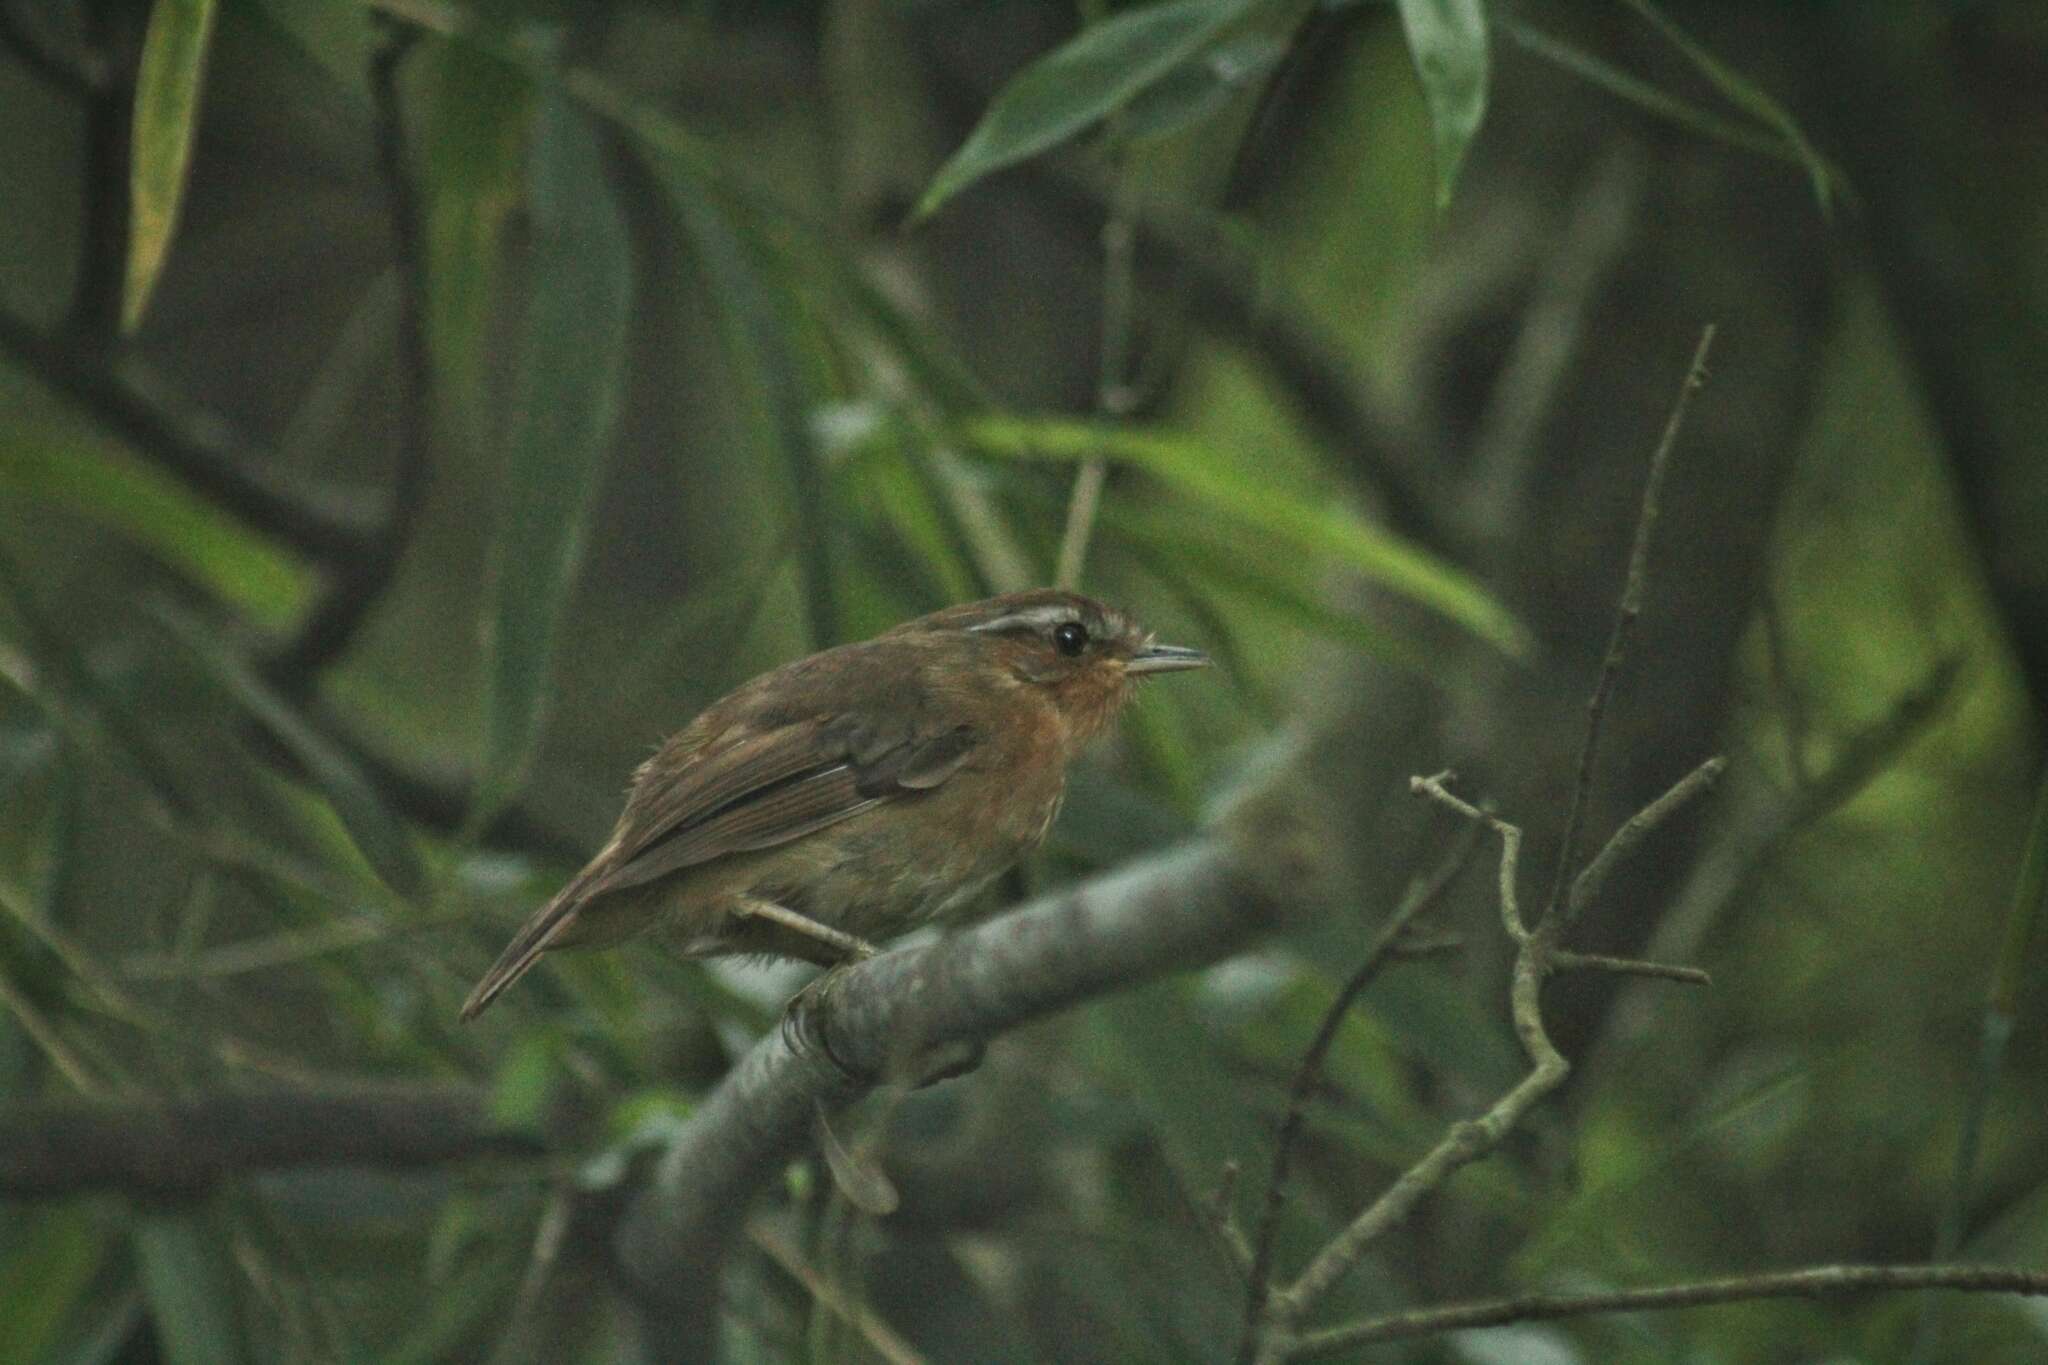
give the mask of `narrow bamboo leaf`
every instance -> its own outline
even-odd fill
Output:
[[[825,504],[827,485],[807,386],[782,312],[735,227],[711,200],[685,179],[666,177],[678,218],[697,256],[701,275],[715,303],[727,361],[732,366],[744,424],[763,467],[782,466],[787,472],[796,517],[798,558],[810,634],[816,648],[838,642],[840,615],[832,555],[831,519]]]
[[[137,75],[132,129],[130,239],[122,311],[122,330],[132,335],[139,327],[167,256],[185,191],[198,117],[207,56],[216,14],[215,0],[154,0]]]
[[[10,1220],[10,1234],[4,1254],[0,1254],[0,1303],[9,1304],[9,1312],[0,1315],[0,1361],[41,1361],[56,1344],[66,1322],[89,1290],[108,1250],[106,1233],[86,1208],[74,1202],[35,1210],[18,1210]]]
[[[946,509],[908,451],[897,445],[880,458],[864,463],[860,491],[873,499],[880,514],[906,548],[916,554],[947,600],[962,601],[988,595],[988,589],[964,548],[964,543]]]
[[[329,803],[356,847],[385,883],[402,895],[416,898],[426,887],[426,875],[411,839],[353,763],[212,637],[202,623],[165,603],[156,603],[150,612],[198,669],[297,761],[309,780]]]
[[[1526,629],[1477,583],[1388,531],[1365,521],[1340,506],[1315,502],[1233,467],[1220,453],[1189,437],[1140,428],[1077,421],[991,417],[968,420],[958,428],[967,444],[995,456],[1075,461],[1098,456],[1136,466],[1218,513],[1300,550],[1326,555],[1438,611],[1513,654],[1528,646]]]
[[[1796,163],[1800,160],[1799,152],[1772,133],[1716,115],[1615,67],[1592,54],[1520,22],[1496,19],[1499,30],[1522,48],[1647,113],[1705,136],[1761,154]]]
[[[1250,33],[1195,54],[1129,102],[1113,130],[1115,138],[1131,143],[1167,138],[1197,124],[1219,111],[1233,98],[1263,81],[1287,54],[1287,42],[1271,33]]]
[[[999,92],[968,139],[941,167],[917,207],[916,217],[925,217],[958,192],[984,176],[1049,149],[1091,127],[1166,76],[1250,8],[1250,0],[1171,0],[1167,3],[1126,10],[1088,27],[1067,43],[1030,65]]]
[[[1421,668],[1425,661],[1398,635],[1328,604],[1314,577],[1318,565],[1295,558],[1271,557],[1263,561],[1219,540],[1196,534],[1174,520],[1110,507],[1104,511],[1103,527],[1128,538],[1147,564],[1162,575],[1181,574],[1211,590],[1258,605],[1264,615],[1318,637],[1410,667]]]
[[[391,362],[392,340],[397,324],[400,296],[399,270],[389,266],[363,284],[355,308],[327,351],[275,445],[297,461],[310,462],[332,450],[364,405],[363,391],[374,375],[380,379]]]
[[[505,226],[519,200],[533,115],[531,80],[515,67],[465,41],[436,40],[426,71],[428,94],[422,133],[428,339],[439,384],[457,435],[474,450],[484,447],[489,406],[484,390],[493,294]]]
[[[586,531],[612,436],[621,381],[631,280],[628,242],[602,167],[600,148],[588,124],[557,96],[538,105],[529,174],[532,226],[532,284],[505,443],[508,453],[486,612],[490,646],[485,751],[473,819],[480,822],[501,807],[517,789],[539,743],[560,623],[581,561]]]
[[[1448,206],[1459,169],[1482,122],[1487,107],[1490,67],[1487,22],[1480,0],[1399,0],[1398,6],[1410,50],[1430,114],[1433,135],[1438,209]]]
[[[0,552],[0,599],[7,602],[20,628],[20,639],[35,668],[25,681],[0,673],[39,705],[78,752],[88,754],[112,770],[129,773],[141,781],[166,817],[192,815],[195,804],[149,737],[149,729],[92,672],[73,640],[40,611],[20,570],[9,557]]]
[[[0,464],[0,497],[30,499],[86,518],[119,532],[266,624],[281,625],[298,615],[311,591],[311,576],[304,567],[158,470],[60,429],[17,428]]]
[[[233,1272],[220,1236],[203,1215],[192,1212],[167,1213],[153,1212],[140,1215],[134,1226],[133,1241],[138,1268],[158,1344],[170,1365],[232,1365],[247,1355],[237,1327]]]
[[[1646,0],[1627,0],[1628,5],[1646,20],[1702,74],[1732,104],[1779,134],[1806,168],[1822,212],[1831,209],[1835,195],[1835,170],[1813,145],[1787,109],[1750,80],[1728,66]]]

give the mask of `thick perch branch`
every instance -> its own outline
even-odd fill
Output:
[[[761,1040],[704,1101],[627,1215],[618,1239],[621,1266],[648,1303],[668,1319],[662,1334],[677,1358],[711,1359],[720,1265],[742,1228],[751,1198],[802,1148],[816,1107],[848,1104],[918,1055],[945,1045],[975,1042],[1110,990],[1235,953],[1275,925],[1278,909],[1221,838],[1207,838],[1141,861],[923,947],[887,953],[834,976],[796,1023]]]
[[[0,1108],[0,1199],[58,1198],[107,1189],[147,1196],[194,1195],[233,1175],[298,1166],[351,1165],[418,1167],[488,1155],[536,1155],[541,1149],[533,1138],[493,1125],[484,1095],[474,1087],[442,1084],[351,1084],[329,1089],[291,1087],[219,1092],[190,1098],[107,1101],[37,1101]]]

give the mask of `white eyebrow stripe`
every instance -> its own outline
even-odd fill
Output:
[[[1081,621],[1082,613],[1074,607],[1063,604],[1049,604],[1029,608],[968,627],[969,632],[982,633],[999,633],[1022,628],[1047,629],[1063,623]]]

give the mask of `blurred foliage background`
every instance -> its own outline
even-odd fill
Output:
[[[0,0],[0,972],[1,1360],[629,1360],[659,1356],[610,1260],[617,1198],[801,978],[679,964],[651,946],[556,960],[473,1028],[454,1008],[515,921],[597,845],[635,761],[730,685],[805,651],[1060,571],[1223,662],[1197,685],[1154,690],[1078,780],[1050,847],[1004,894],[1054,886],[1181,837],[1276,733],[1311,726],[1333,843],[1366,887],[1353,919],[1318,921],[1249,958],[1132,990],[995,1044],[980,1071],[855,1121],[905,1195],[897,1215],[861,1218],[807,1165],[762,1205],[724,1298],[733,1360],[1211,1360],[1230,1354],[1244,1292],[1200,1217],[1233,1161],[1254,1208],[1291,1067],[1378,919],[1449,837],[1405,781],[1453,764],[1551,859],[1648,455],[1703,323],[1719,324],[1716,362],[1682,439],[1592,814],[1596,838],[1712,751],[1734,760],[1723,790],[1614,883],[1586,941],[1705,965],[1712,991],[1565,978],[1549,994],[1574,1081],[1498,1158],[1463,1173],[1346,1286],[1332,1313],[1850,1260],[2048,1259],[2048,1038],[2026,846],[2048,684],[2048,324],[2048,16],[2022,2],[1851,4],[1263,0],[561,4],[538,0]],[[1435,1138],[1515,1076],[1486,874],[1468,874],[1441,922],[1467,950],[1390,973],[1343,1026],[1279,1250],[1291,1267]],[[2014,1298],[1751,1305],[1459,1334],[1358,1357],[1424,1361],[2034,1360],[2048,1352],[2048,1311]],[[105,1113],[126,1165],[61,1125]]]

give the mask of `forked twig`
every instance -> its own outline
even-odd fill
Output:
[[[1426,879],[1416,881],[1376,933],[1362,961],[1329,1005],[1289,1087],[1288,1103],[1277,1132],[1271,1168],[1249,1262],[1244,1326],[1240,1348],[1240,1360],[1254,1359],[1259,1326],[1270,1290],[1274,1243],[1280,1214],[1285,1204],[1292,1161],[1326,1057],[1354,1003],[1388,963],[1398,958],[1397,948],[1405,931],[1440,900],[1470,859],[1477,839],[1463,836],[1438,869]]]
[[[1624,857],[1686,804],[1707,790],[1726,767],[1720,758],[1709,759],[1623,823],[1580,871],[1575,851],[1597,763],[1602,726],[1643,600],[1650,538],[1657,518],[1662,484],[1691,393],[1701,385],[1714,328],[1705,329],[1681,391],[1654,454],[1639,511],[1626,580],[1605,656],[1587,708],[1587,725],[1553,884],[1540,918],[1532,927],[1520,913],[1518,890],[1522,830],[1450,790],[1451,773],[1411,779],[1410,790],[1497,834],[1501,841],[1498,901],[1503,931],[1515,946],[1509,990],[1513,1026],[1530,1068],[1478,1118],[1452,1123],[1429,1150],[1323,1246],[1289,1285],[1268,1287],[1273,1226],[1282,1202],[1289,1147],[1299,1129],[1308,1093],[1352,994],[1348,987],[1304,1058],[1284,1124],[1248,1286],[1246,1323],[1239,1358],[1248,1365],[1277,1365],[1323,1345],[1328,1334],[1304,1334],[1301,1322],[1377,1241],[1398,1226],[1456,1171],[1493,1153],[1532,1107],[1564,1083],[1571,1068],[1548,1034],[1541,1010],[1541,985],[1559,970],[1596,970],[1703,985],[1707,977],[1696,969],[1567,951],[1561,941]],[[1361,988],[1390,951],[1402,923],[1390,923],[1361,973]]]
[[[1646,584],[1649,543],[1660,511],[1662,484],[1693,393],[1704,385],[1707,377],[1706,364],[1716,330],[1710,323],[1703,330],[1689,368],[1650,463],[1637,521],[1622,596],[1595,686],[1587,704],[1587,723],[1551,889],[1544,908],[1545,921],[1558,913],[1576,868],[1576,849],[1595,772],[1605,716],[1641,610]]]

